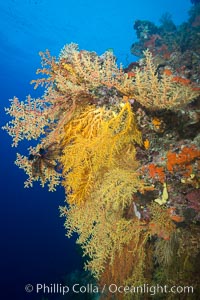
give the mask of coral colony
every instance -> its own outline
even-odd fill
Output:
[[[13,118],[4,128],[13,139],[13,146],[17,146],[20,141],[34,139],[38,141],[37,147],[30,147],[28,156],[17,154],[16,164],[29,175],[24,187],[31,187],[34,181],[40,181],[43,187],[46,183],[50,191],[55,191],[58,185],[62,185],[66,192],[66,205],[60,208],[61,216],[66,217],[65,226],[69,238],[74,232],[78,234],[77,244],[79,244],[86,258],[85,269],[90,271],[99,287],[113,283],[117,285],[134,286],[146,283],[151,284],[192,285],[198,295],[200,250],[200,194],[199,190],[200,144],[199,126],[200,112],[200,87],[199,82],[200,66],[199,62],[200,52],[200,3],[195,3],[190,11],[189,20],[177,28],[167,13],[161,19],[161,25],[157,26],[148,21],[137,20],[134,25],[139,40],[132,45],[132,53],[140,57],[138,61],[131,64],[126,68],[117,66],[115,56],[109,50],[99,57],[96,53],[79,49],[77,44],[71,43],[63,48],[58,59],[51,56],[49,51],[41,52],[42,68],[36,72],[42,77],[32,81],[36,87],[45,86],[43,98],[33,99],[29,96],[22,103],[15,96],[6,112]],[[116,299],[131,299],[132,295],[119,293]],[[111,295],[105,291],[101,297],[113,299]],[[165,295],[165,299],[171,299],[170,295]]]

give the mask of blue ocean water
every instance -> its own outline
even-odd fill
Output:
[[[126,66],[134,59],[130,52],[131,44],[137,39],[133,28],[133,22],[138,19],[151,21],[158,24],[162,14],[169,11],[175,24],[179,24],[188,19],[188,11],[191,6],[190,0],[170,0],[164,1],[152,0],[98,1],[84,0],[71,1],[65,0],[0,0],[0,75],[1,95],[0,108],[1,114],[0,123],[1,127],[10,119],[4,112],[4,107],[9,107],[9,99],[15,96],[24,101],[26,95],[30,94],[34,97],[40,96],[44,92],[40,89],[35,91],[29,82],[36,77],[35,72],[40,65],[39,51],[43,51],[48,48],[53,55],[58,55],[61,48],[67,43],[74,42],[79,44],[80,49],[84,49],[102,54],[107,48],[112,48],[119,62]],[[26,175],[14,165],[16,152],[26,154],[27,143],[22,142],[17,150],[11,147],[11,140],[5,131],[0,130],[0,156],[1,166],[0,170],[1,198],[0,220],[1,224],[1,243],[0,252],[1,285],[0,298],[5,300],[10,299],[24,300],[29,299],[42,299],[42,295],[30,294],[25,292],[24,288],[26,284],[45,283],[52,283],[59,282],[68,274],[77,269],[82,269],[81,257],[75,245],[75,239],[68,240],[65,236],[65,231],[63,225],[64,220],[60,218],[58,208],[64,201],[64,191],[61,187],[54,193],[48,192],[46,188],[42,189],[38,184],[34,184],[34,188],[24,189],[23,185]]]

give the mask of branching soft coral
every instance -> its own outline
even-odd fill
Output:
[[[167,109],[176,110],[190,102],[194,99],[199,95],[199,91],[195,91],[190,84],[183,84],[179,81],[175,81],[172,75],[167,75],[165,72],[160,79],[158,73],[157,75],[156,67],[153,63],[152,53],[147,49],[144,53],[145,56],[143,68],[137,68],[135,73],[134,92],[133,96],[135,100],[142,104],[143,106],[153,110]]]
[[[45,77],[34,80],[35,86],[44,85],[46,89],[42,99],[33,99],[28,95],[26,102],[21,102],[15,97],[7,111],[13,119],[4,127],[13,139],[13,145],[17,146],[19,141],[26,139],[38,139],[38,144],[34,147],[29,148],[29,156],[17,155],[16,164],[28,174],[29,178],[24,184],[31,187],[34,180],[39,180],[43,187],[46,183],[52,192],[61,182],[65,188],[67,207],[61,207],[61,215],[66,217],[65,225],[69,238],[74,232],[78,234],[77,242],[82,248],[85,256],[89,258],[86,263],[86,267],[96,278],[100,278],[107,267],[113,279],[119,279],[121,284],[133,285],[145,281],[144,266],[152,249],[150,244],[155,243],[149,238],[169,240],[176,230],[176,226],[173,222],[165,205],[168,198],[168,192],[161,206],[154,202],[154,194],[141,194],[146,188],[142,180],[146,181],[144,170],[148,170],[150,176],[166,185],[168,178],[165,173],[165,165],[157,166],[152,160],[157,152],[152,150],[148,126],[140,126],[146,137],[146,144],[142,145],[142,135],[138,128],[135,114],[139,115],[145,107],[151,110],[160,110],[165,109],[174,110],[193,100],[198,94],[192,87],[188,81],[178,80],[166,73],[158,77],[150,52],[146,51],[143,65],[134,72],[125,73],[121,66],[117,66],[115,57],[109,51],[100,56],[93,52],[79,50],[77,44],[71,44],[64,47],[58,60],[52,57],[48,51],[40,54],[42,58],[42,68],[37,71]],[[170,151],[167,157],[168,161],[167,168],[169,173],[182,164],[184,151],[178,154]],[[127,263],[133,258],[131,269],[128,265],[126,269],[120,276],[113,276],[113,273],[118,271],[118,260],[123,264],[125,254],[128,258]],[[148,168],[143,168],[142,177],[140,163],[136,158],[136,148],[138,160],[143,158]],[[200,152],[193,148],[192,160],[197,157]],[[156,116],[156,123],[158,130],[161,123]],[[159,134],[164,132],[157,130]]]
[[[44,104],[42,100],[38,99],[32,99],[29,95],[25,102],[20,102],[16,96],[12,99],[10,108],[6,108],[6,111],[13,119],[6,124],[3,128],[9,133],[13,139],[13,146],[17,146],[19,141],[25,139],[29,140],[36,139],[40,136],[45,133],[45,128],[49,123],[47,116],[47,111],[44,110]]]
[[[134,193],[143,188],[143,184],[138,175],[136,169],[137,165],[135,161],[132,165],[132,170],[130,167],[130,170],[122,168],[114,168],[108,171],[102,178],[100,182],[99,187],[95,193],[95,197],[98,197],[99,201],[107,206],[107,211],[111,212],[116,211],[123,212],[126,207],[131,205],[133,192]]]
[[[143,229],[137,219],[135,224],[130,220],[126,220],[123,216],[124,209],[131,203],[133,194],[144,187],[139,178],[137,171],[138,164],[135,158],[135,152],[134,143],[141,143],[141,137],[140,133],[137,129],[130,103],[126,102],[112,110],[108,110],[103,107],[97,108],[93,106],[83,110],[68,123],[62,136],[63,155],[61,161],[63,165],[64,185],[67,192],[67,202],[71,204],[69,208],[61,208],[61,214],[67,217],[65,225],[69,237],[73,232],[77,232],[79,236],[77,243],[80,244],[84,252],[89,258],[86,264],[86,268],[90,270],[94,276],[98,278],[103,271],[108,260],[112,265],[116,253],[120,253],[125,245],[138,233]]]
[[[63,167],[63,173],[65,177],[64,184],[65,188],[68,193],[68,202],[79,204],[83,201],[86,201],[89,194],[95,186],[97,181],[108,170],[118,166],[120,162],[119,156],[125,156],[131,152],[131,154],[134,158],[134,146],[130,152],[129,149],[134,142],[141,143],[141,137],[140,133],[137,129],[130,103],[127,102],[117,109],[113,110],[107,110],[103,108],[88,107],[66,125],[65,130],[61,137],[63,150],[63,155],[61,159]]]
[[[65,226],[67,230],[67,236],[71,236],[73,232],[77,232],[79,236],[77,243],[81,245],[85,256],[89,257],[86,263],[85,268],[90,270],[93,275],[98,278],[104,270],[108,260],[112,266],[116,254],[122,253],[123,247],[127,244],[134,238],[135,240],[135,247],[137,247],[137,243],[140,239],[140,235],[144,229],[140,222],[136,219],[135,221],[122,218],[118,211],[114,212],[110,211],[110,204],[105,201],[101,202],[101,200],[93,194],[94,197],[90,198],[83,204],[79,206],[71,205],[69,209],[65,208],[66,207],[61,208],[61,215],[66,217]],[[113,201],[115,201],[114,196],[115,192],[113,189]],[[133,252],[136,249],[132,249]]]
[[[162,238],[165,240],[169,240],[172,233],[174,233],[176,227],[175,226],[175,225],[169,217],[169,213],[167,209],[161,206],[156,203],[152,203],[149,207],[151,215],[152,216],[151,221],[149,224],[149,228],[151,232],[152,235],[157,235],[157,236]]]
[[[132,91],[132,79],[128,78],[128,75],[123,71],[122,66],[118,68],[115,57],[111,52],[107,51],[103,55],[99,56],[94,52],[84,51],[86,50],[80,51],[78,49],[78,45],[74,44],[69,44],[64,47],[61,52],[60,59],[64,68],[68,71],[68,75],[66,78],[64,90],[66,90],[67,85],[71,83],[80,87],[85,88],[89,93],[89,90],[99,86],[104,85],[108,87],[114,87],[120,92],[124,95],[131,95]],[[56,81],[60,87],[60,78],[56,78]]]
[[[28,179],[27,179],[24,184],[25,188],[33,186],[33,181],[40,181],[43,188],[45,184],[48,184],[49,191],[55,191],[56,186],[60,184],[61,182],[62,175],[60,171],[61,166],[60,165],[59,160],[61,149],[58,143],[52,143],[46,148],[42,148],[42,145],[38,145],[34,148],[30,147],[30,153],[29,157],[24,156],[18,153],[17,154],[17,158],[15,163],[19,168],[23,169],[26,174],[28,175]]]
[[[32,99],[29,95],[26,101],[20,102],[15,96],[10,107],[5,110],[13,119],[3,127],[13,137],[13,145],[17,146],[19,142],[24,139],[40,139],[38,147],[48,148],[54,142],[60,144],[62,140],[64,131],[69,129],[68,125],[80,130],[75,125],[76,117],[78,126],[82,126],[79,118],[85,118],[83,111],[88,115],[88,129],[93,122],[97,132],[101,126],[100,117],[104,123],[106,129],[108,125],[112,127],[115,122],[114,115],[118,115],[117,120],[117,127],[113,130],[120,130],[123,135],[123,128],[120,124],[126,116],[126,112],[119,113],[119,108],[125,96],[129,99],[132,93],[131,85],[132,81],[117,65],[114,57],[111,53],[107,52],[100,57],[95,52],[79,51],[77,45],[71,43],[64,48],[58,61],[53,57],[51,57],[50,52],[40,53],[42,60],[42,68],[36,72],[45,76],[42,78],[31,81],[37,86],[41,85],[46,87],[44,95],[41,99]],[[29,177],[32,163],[27,158],[20,159],[18,155],[17,164],[26,171]],[[88,183],[87,177],[92,175],[85,170],[81,173]],[[117,146],[115,140],[121,135],[119,134],[112,138],[114,147],[110,154]],[[82,147],[78,135],[76,147]],[[125,104],[125,110],[130,115],[130,108]],[[107,155],[106,161],[112,158],[112,155]],[[68,144],[65,133],[65,140],[64,145]],[[131,118],[127,118],[126,122],[131,122]],[[109,136],[109,130],[105,129],[107,133],[103,132]],[[135,131],[134,133],[139,139],[139,134]],[[76,154],[82,151],[77,148]],[[100,131],[97,136],[101,139]],[[49,181],[43,178],[42,182]],[[69,123],[72,118],[74,123]],[[93,128],[87,130],[91,132]],[[105,122],[108,118],[108,123]],[[79,164],[80,169],[82,164]],[[99,117],[104,114],[105,116]]]

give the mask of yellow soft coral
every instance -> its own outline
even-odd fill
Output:
[[[132,168],[128,169],[122,168],[117,167],[110,170],[103,176],[100,182],[99,187],[94,193],[93,197],[97,197],[102,204],[106,205],[108,212],[124,211],[127,206],[131,205],[133,194],[143,187],[142,181],[140,180],[136,170],[137,166],[136,160],[132,165]]]
[[[68,209],[64,207],[61,208],[61,215],[66,216],[65,227],[67,230],[67,236],[71,237],[74,232],[78,233],[78,238],[77,243],[82,247],[84,255],[88,258],[85,264],[85,269],[89,269],[96,278],[99,278],[105,269],[107,261],[111,265],[113,265],[116,254],[120,255],[123,251],[124,246],[134,239],[134,245],[131,251],[135,251],[140,244],[140,238],[145,229],[142,224],[138,219],[132,220],[128,220],[120,216],[122,215],[117,211],[110,211],[110,204],[106,202],[102,203],[100,198],[96,197],[89,198],[86,202],[79,206],[75,205],[71,205]],[[113,189],[113,199],[115,192]],[[148,233],[144,234],[148,236]]]
[[[97,179],[101,177],[108,169],[111,169],[119,165],[120,161],[119,157],[125,155],[128,148],[133,142],[141,143],[141,135],[136,126],[133,112],[132,112],[130,104],[127,102],[117,109],[113,110],[106,110],[106,108],[87,107],[68,123],[65,127],[64,132],[61,136],[63,151],[63,155],[61,159],[63,167],[63,173],[65,177],[64,184],[65,188],[68,193],[68,199],[69,203],[75,203],[79,204],[87,199],[88,194],[94,189]],[[134,156],[134,147],[132,150]]]

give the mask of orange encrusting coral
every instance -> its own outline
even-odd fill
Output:
[[[183,85],[188,85],[192,82],[190,80],[182,77],[176,76],[172,78],[172,81],[175,82],[179,83]]]
[[[152,163],[147,166],[142,167],[142,172],[144,172],[148,171],[148,173],[150,177],[159,181],[162,183],[166,182],[165,181],[165,176],[164,167],[161,167],[157,166],[153,163]]]
[[[189,168],[191,171],[191,169],[190,165],[187,165],[195,159],[198,158],[196,159],[200,158],[200,150],[199,150],[193,145],[190,147],[184,147],[181,151],[180,153],[177,153],[169,151],[167,154],[167,170],[171,172],[178,168],[185,169]]]
[[[152,123],[156,128],[158,125],[158,128],[161,124],[161,120],[155,117],[155,118],[152,119]]]
[[[172,71],[170,69],[166,69],[163,71],[163,75],[164,74],[168,76],[173,76],[172,78],[172,81],[175,82],[179,83],[183,85],[187,85],[191,83],[192,82],[188,79],[180,76],[175,76],[174,77]]]
[[[150,141],[147,139],[145,139],[144,142],[144,146],[146,150],[148,150],[150,146]]]
[[[128,72],[127,75],[128,73],[128,78],[135,77],[136,73],[135,75],[135,72]]]
[[[165,75],[170,76],[172,75],[172,71],[169,69],[165,69],[163,72]]]
[[[175,207],[171,207],[166,211],[169,213],[170,219],[178,223],[181,222],[185,221],[184,220],[184,217],[177,215],[175,211],[176,211],[176,208]]]
[[[153,130],[157,132],[163,133],[165,129],[165,125],[166,126],[164,121],[163,120],[163,119],[155,117],[154,117],[151,122],[153,126]]]
[[[192,90],[195,91],[200,91],[200,87],[193,87]]]

